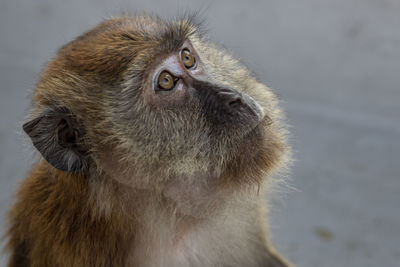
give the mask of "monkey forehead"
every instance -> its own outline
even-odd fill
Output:
[[[200,27],[199,23],[195,22],[195,17],[186,16],[175,20],[164,20],[158,17],[147,15],[143,15],[139,16],[132,16],[118,17],[106,20],[87,32],[78,37],[75,41],[70,42],[67,46],[76,42],[83,41],[95,41],[97,40],[104,45],[104,42],[113,41],[136,41],[138,46],[148,47],[155,43],[158,44],[161,42],[164,44],[164,48],[176,48],[187,38],[196,31]],[[101,38],[106,38],[105,40],[101,40]]]
[[[61,56],[68,62],[68,66],[72,66],[82,71],[99,71],[103,75],[110,71],[114,74],[118,71],[110,67],[115,63],[121,70],[125,67],[138,56],[147,56],[150,58],[158,54],[171,52],[178,49],[183,43],[187,39],[196,32],[196,26],[190,18],[174,21],[166,21],[150,16],[142,16],[138,17],[126,17],[108,20],[100,24],[93,29],[82,35],[62,48],[60,51]]]
[[[96,87],[96,92],[101,92],[100,88],[107,88],[103,85],[118,86],[124,79],[124,74],[132,64],[140,72],[145,72],[147,67],[159,54],[163,54],[178,50],[181,45],[194,34],[198,35],[198,25],[191,16],[187,16],[180,19],[167,21],[159,18],[147,15],[141,16],[132,16],[118,17],[106,20],[61,48],[42,74],[35,92],[35,101],[40,103],[44,99],[60,99],[76,97],[83,98],[81,94]]]

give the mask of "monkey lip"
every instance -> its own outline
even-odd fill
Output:
[[[246,100],[246,113],[248,114],[246,117],[246,126],[244,131],[243,132],[243,136],[247,136],[261,127],[265,127],[271,124],[272,122],[271,118],[264,112],[264,110],[260,104],[250,96],[243,94],[243,96]]]
[[[253,116],[255,116],[257,121],[261,121],[265,116],[263,109],[259,103],[250,96],[246,94],[242,94],[242,98],[243,98],[245,103],[248,108],[250,113],[252,113]]]

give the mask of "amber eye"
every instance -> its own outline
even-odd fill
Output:
[[[171,90],[175,85],[174,77],[168,72],[166,71],[164,71],[159,75],[158,80],[158,85],[160,89],[167,90]]]
[[[189,50],[185,49],[181,51],[181,59],[186,68],[190,68],[194,67],[196,62],[195,57],[191,54]]]

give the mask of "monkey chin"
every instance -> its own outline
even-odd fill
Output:
[[[260,121],[256,122],[250,127],[246,129],[240,138],[235,139],[235,141],[231,143],[231,147],[229,155],[233,155],[225,162],[220,179],[221,183],[231,185],[235,187],[242,186],[245,184],[259,186],[266,176],[267,176],[281,165],[282,157],[287,151],[285,144],[278,134],[273,123],[269,117],[266,114]]]

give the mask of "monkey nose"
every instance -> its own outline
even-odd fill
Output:
[[[226,108],[231,109],[236,109],[243,105],[243,100],[241,94],[237,92],[229,90],[222,90],[217,93],[217,94],[220,100],[225,106]]]
[[[225,110],[232,114],[236,114],[242,112],[250,113],[258,119],[256,120],[260,120],[265,116],[261,107],[254,99],[247,95],[235,90],[229,89],[224,89],[219,90],[216,94],[220,103],[225,107]]]

